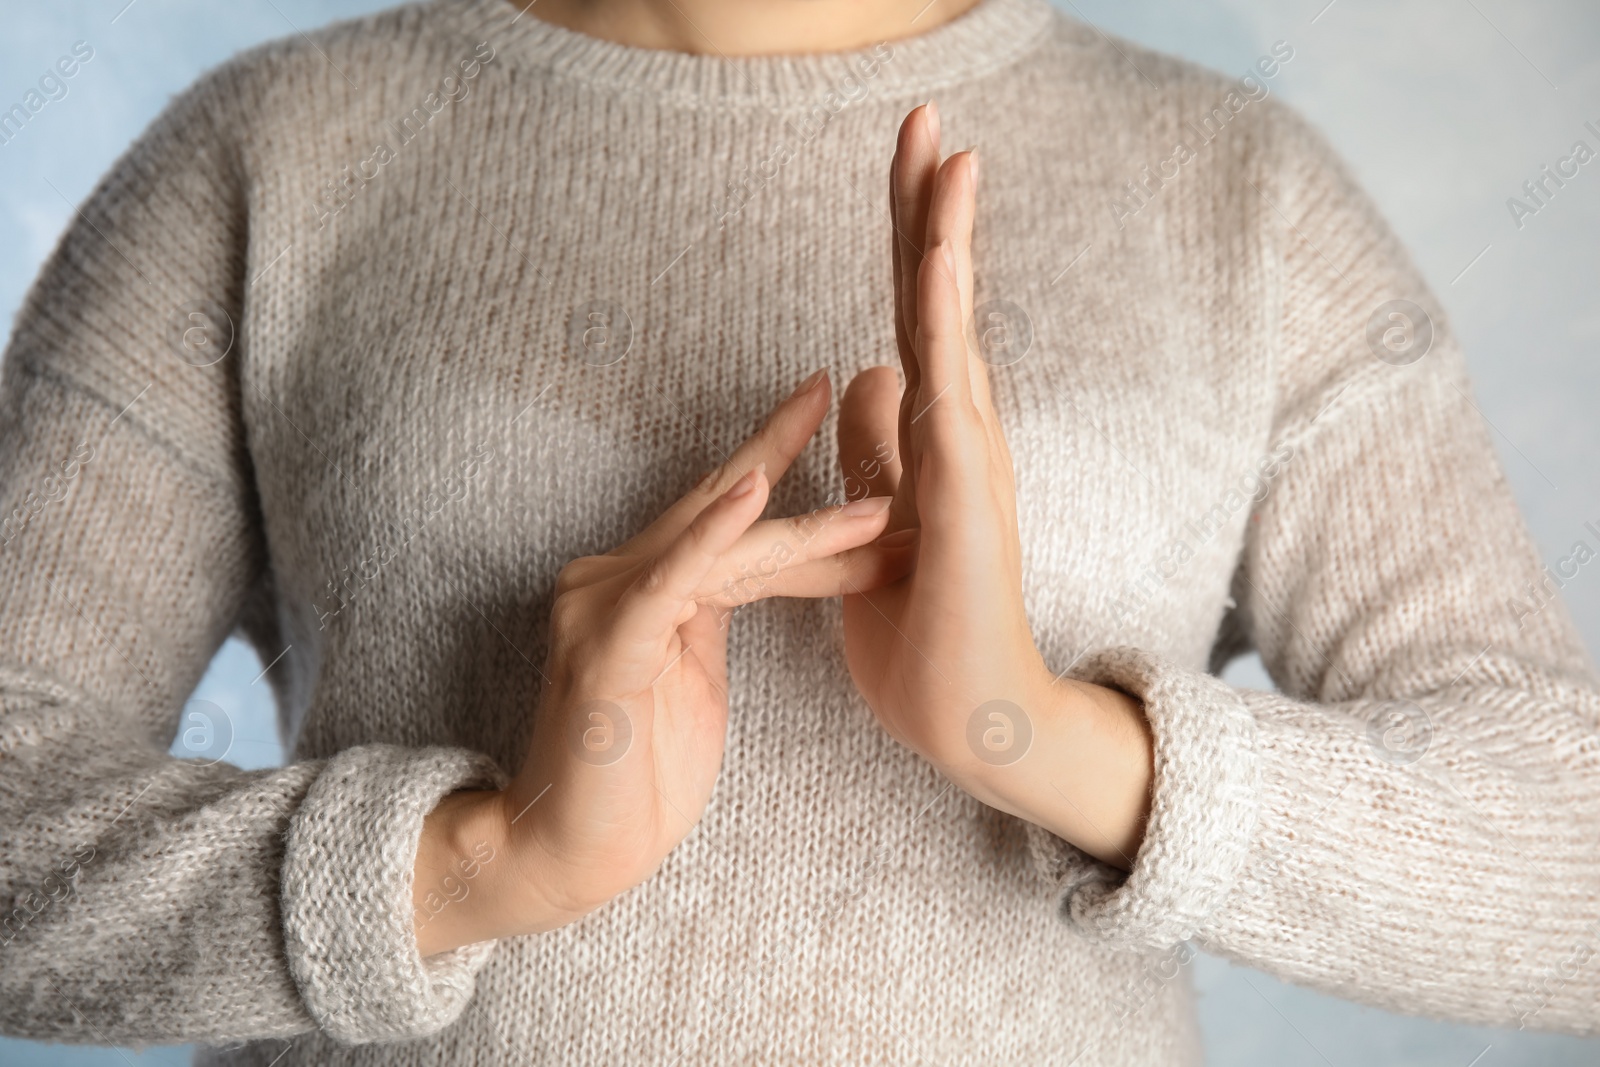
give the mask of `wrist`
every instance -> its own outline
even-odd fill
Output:
[[[1042,664],[1037,672],[1031,672],[1009,691],[982,704],[965,720],[963,736],[953,739],[948,751],[955,753],[941,762],[941,769],[982,802],[1036,822],[1037,794],[1057,774],[1069,771],[1054,754],[1083,711],[1078,705],[1078,694],[1053,679]]]
[[[418,843],[413,880],[413,922],[419,954],[424,957],[464,945],[504,935],[501,900],[505,897],[504,887],[511,872],[509,840],[500,800],[503,794],[495,790],[466,790],[446,795],[426,817]]]
[[[982,802],[1038,825],[1105,862],[1129,870],[1141,842],[1148,813],[1152,771],[1152,742],[1141,702],[1127,693],[1072,679],[1054,677],[1047,671],[1022,689],[1010,708],[999,707],[993,719],[995,734],[1009,727],[1013,749],[997,753],[981,749],[981,734],[970,729],[968,747],[973,757],[946,772]],[[1005,717],[1016,717],[1015,723],[1002,723]]]
[[[413,919],[419,953],[424,957],[467,944],[504,937],[544,932],[571,923],[593,908],[571,904],[559,889],[563,882],[560,865],[540,841],[537,826],[526,804],[519,816],[509,810],[518,795],[514,789],[462,791],[445,796],[426,818],[414,868]]]

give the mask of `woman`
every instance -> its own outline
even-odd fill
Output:
[[[0,1019],[10,1034],[87,1042],[205,1041],[207,1063],[1198,1063],[1188,961],[1195,945],[1357,1000],[1460,1020],[1594,1032],[1600,915],[1595,675],[1563,609],[1527,593],[1546,581],[1468,395],[1457,341],[1406,254],[1320,136],[1269,94],[1287,44],[1235,79],[1111,42],[1035,0],[858,3],[430,0],[242,55],[181,96],[97,188],[31,292],[4,359],[0,480],[15,511],[1,559],[5,926]],[[266,772],[166,756],[185,697],[235,625],[268,662],[294,758]],[[1212,673],[1254,646],[1283,692],[1238,691]]]

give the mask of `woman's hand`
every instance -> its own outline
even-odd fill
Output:
[[[891,367],[870,368],[851,383],[840,411],[840,455],[847,473],[865,477],[872,493],[894,495],[889,530],[916,538],[912,573],[879,589],[845,596],[844,617],[847,660],[856,684],[884,727],[979,799],[1042,825],[1110,862],[1129,867],[1142,830],[1150,771],[1150,741],[1141,708],[1129,695],[1055,676],[1039,654],[1024,610],[1013,463],[991,399],[988,375],[970,327],[973,314],[972,232],[977,174],[976,155],[969,150],[940,161],[937,115],[929,104],[912,112],[903,123],[891,171],[896,327],[905,385],[903,393]],[[883,453],[886,439],[900,442],[896,461],[876,467],[866,457]]]
[[[818,373],[781,405],[760,432],[645,530],[607,555],[578,559],[563,569],[557,584],[546,678],[528,757],[515,781],[504,791],[455,793],[430,814],[419,851],[415,891],[419,950],[425,955],[472,941],[545,930],[569,923],[650,876],[701,818],[722,761],[728,707],[725,657],[728,619],[739,604],[770,596],[830,597],[857,586],[873,588],[904,573],[909,551],[869,545],[887,523],[888,499],[864,499],[789,519],[758,522],[771,486],[814,434],[830,404],[826,376]]]

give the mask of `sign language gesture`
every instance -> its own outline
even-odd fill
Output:
[[[875,587],[905,572],[910,549],[872,544],[887,523],[888,498],[863,499],[787,519],[758,521],[774,483],[816,432],[829,406],[830,388],[822,371],[803,384],[733,456],[634,538],[606,554],[574,560],[557,581],[546,678],[527,760],[514,781],[503,791],[457,793],[445,799],[428,817],[416,862],[418,913],[435,912],[416,928],[422,955],[493,937],[537,932],[569,923],[649,877],[703,815],[721,764],[728,712],[726,656],[729,617],[739,604],[770,596],[833,597],[850,588]],[[424,910],[421,903],[465,863],[473,873],[472,893],[458,906]]]
[[[887,538],[914,539],[915,564],[910,574],[875,591],[852,592],[844,598],[845,648],[851,676],[881,723],[895,739],[920,754],[980,800],[1045,826],[1090,852],[1126,868],[1139,841],[1149,775],[1149,736],[1139,702],[1117,691],[1053,676],[1036,648],[1024,608],[1013,465],[972,329],[973,297],[972,233],[978,172],[977,155],[970,149],[940,160],[938,114],[930,103],[913,111],[903,123],[891,169],[896,331],[905,389],[891,367],[870,368],[850,383],[840,412],[840,458],[847,472],[874,471],[870,493],[893,495]],[[884,440],[899,440],[897,460],[880,466],[870,462]]]

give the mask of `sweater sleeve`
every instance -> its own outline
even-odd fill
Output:
[[[85,1043],[223,1042],[324,1030],[345,1043],[406,1039],[439,1030],[459,1014],[493,942],[421,959],[412,932],[411,871],[423,816],[444,793],[505,780],[487,756],[457,748],[354,747],[325,760],[247,772],[222,762],[216,735],[226,724],[185,716],[185,703],[268,564],[240,404],[241,370],[250,338],[239,335],[251,256],[245,178],[225,130],[238,130],[239,93],[225,67],[172,102],[83,203],[25,300],[0,366],[0,963],[0,1032],[23,1037]],[[169,756],[181,726],[200,759]]]
[[[1335,995],[1394,1010],[1475,1023],[1595,1034],[1600,1024],[1600,690],[1581,640],[1554,590],[1600,549],[1593,528],[1573,530],[1575,544],[1547,571],[1526,531],[1467,380],[1457,340],[1410,258],[1324,139],[1292,111],[1274,106],[1273,164],[1255,177],[1278,254],[1282,306],[1273,447],[1290,455],[1247,526],[1226,629],[1257,649],[1280,692],[1242,690],[1134,647],[1098,648],[1071,673],[1142,698],[1154,734],[1155,772],[1147,834],[1126,876],[1030,825],[1034,859],[1057,885],[1063,917],[1092,939],[1147,950],[1190,938],[1209,951]]]

